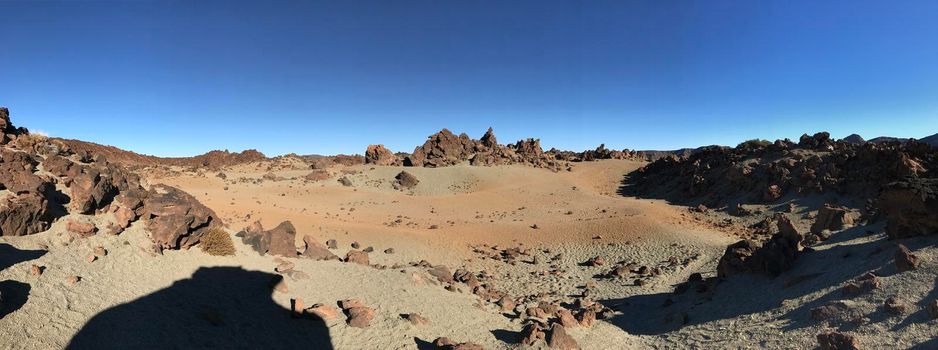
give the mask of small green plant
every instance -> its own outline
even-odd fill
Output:
[[[210,255],[217,256],[221,256],[234,255],[235,249],[231,236],[222,228],[217,226],[209,229],[200,240],[200,245],[202,250]]]

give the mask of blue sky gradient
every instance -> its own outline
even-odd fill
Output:
[[[777,139],[825,130],[840,138],[855,132],[869,138],[877,136],[924,137],[938,132],[938,1],[398,1],[130,1],[110,2],[0,1],[0,104],[10,108],[15,123],[61,137],[82,139],[163,156],[193,155],[213,149],[259,149],[267,155],[361,153],[369,143],[382,143],[396,151],[411,151],[429,135],[445,127],[477,138],[491,125],[502,143],[528,137],[541,137],[543,146],[580,151],[603,143],[612,148],[671,149],[712,144],[732,145],[749,138]]]

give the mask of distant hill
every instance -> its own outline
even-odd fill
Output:
[[[885,136],[876,137],[868,140],[864,140],[861,136],[856,134],[851,135],[846,137],[842,140],[852,144],[862,144],[868,142],[874,143],[893,142],[908,142],[911,138],[901,138]],[[936,134],[919,139],[917,141],[928,144],[934,147],[938,147],[938,132]]]
[[[240,152],[234,152],[214,150],[201,155],[190,157],[160,157],[141,154],[112,146],[102,145],[86,141],[67,139],[58,139],[66,144],[76,152],[88,152],[95,155],[99,154],[105,156],[109,161],[130,166],[166,165],[171,166],[205,166],[215,168],[259,161],[268,159],[264,154],[256,150],[247,150]]]

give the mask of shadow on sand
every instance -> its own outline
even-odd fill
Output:
[[[877,240],[856,244],[846,244],[848,240],[865,235],[866,227],[857,227],[839,233],[825,244],[836,244],[827,249],[803,253],[793,269],[775,278],[749,274],[736,275],[721,281],[704,293],[697,293],[694,287],[682,294],[664,293],[631,296],[625,298],[599,301],[605,305],[624,313],[608,321],[631,334],[657,335],[677,330],[681,328],[765,311],[777,308],[787,300],[791,300],[833,287],[834,289],[815,300],[805,303],[781,316],[788,321],[784,329],[789,330],[801,328],[818,323],[811,319],[810,309],[834,300],[849,298],[843,295],[839,287],[868,271],[874,271],[877,275],[886,276],[896,273],[891,261],[895,243],[881,240]]]
[[[71,340],[66,349],[173,349],[196,348],[245,349],[281,349],[285,348],[332,349],[329,331],[324,321],[315,317],[300,319],[292,318],[290,311],[274,303],[269,283],[276,275],[257,271],[249,271],[236,267],[212,267],[198,269],[191,278],[177,281],[168,287],[127,303],[110,308],[91,318]],[[127,276],[127,283],[133,283],[134,276]]]
[[[29,294],[31,288],[29,284],[12,280],[0,281],[0,293],[3,301],[0,305],[0,318],[4,318],[7,315],[16,311],[26,304]],[[46,250],[20,250],[8,244],[0,243],[0,271],[4,270],[9,267],[25,261],[36,259],[46,254]]]

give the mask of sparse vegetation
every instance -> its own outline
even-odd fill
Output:
[[[200,245],[202,250],[207,253],[214,256],[221,256],[234,255],[235,249],[230,235],[221,227],[212,227],[200,240]]]

